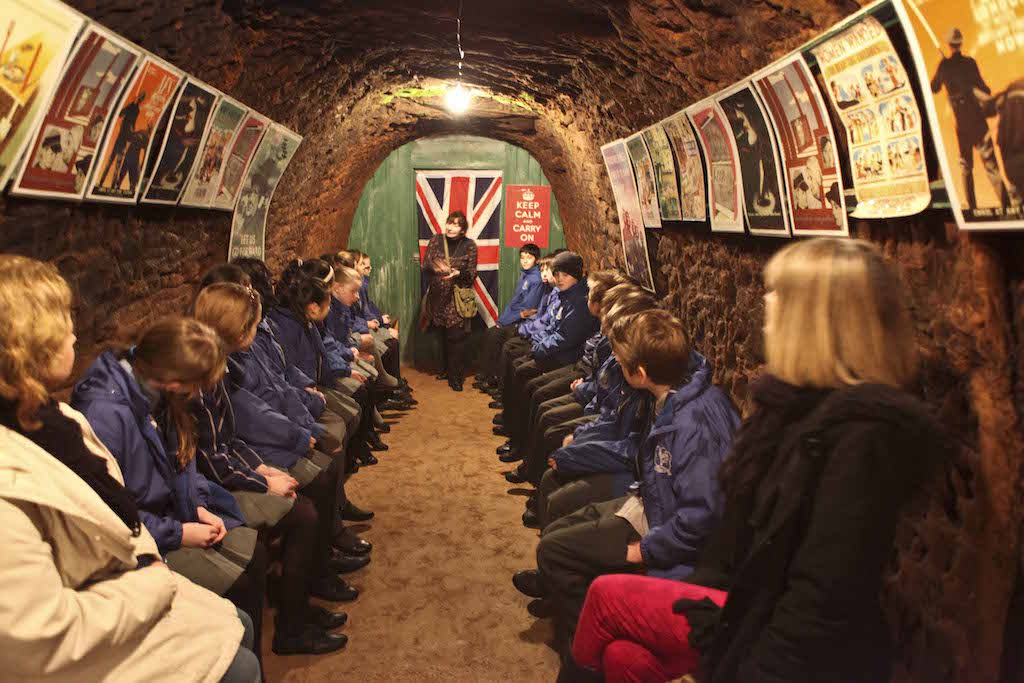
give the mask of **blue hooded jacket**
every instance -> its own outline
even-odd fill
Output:
[[[732,440],[741,420],[728,396],[711,382],[713,370],[706,358],[692,351],[690,364],[691,378],[670,394],[650,429],[641,440],[636,461],[640,492],[649,529],[639,545],[649,575],[678,579],[690,574],[707,537],[720,520],[724,502],[718,483],[718,473],[731,448]]]
[[[572,392],[574,397],[580,405],[587,406],[596,396],[598,385],[598,375],[604,363],[611,354],[611,345],[609,339],[599,330],[585,345],[583,357],[580,362],[585,364],[582,369],[588,373]]]
[[[298,369],[288,364],[283,349],[277,341],[275,331],[276,327],[269,319],[264,318],[257,327],[257,334],[252,346],[248,351],[234,354],[246,371],[246,377],[251,372],[262,373],[264,382],[259,385],[259,390],[249,389],[269,403],[275,405],[272,399],[279,393],[280,406],[276,409],[296,419],[303,419],[295,404],[300,403],[313,419],[319,418],[325,408],[325,401],[318,396],[306,390],[307,387],[315,387],[315,382]]]
[[[516,287],[514,295],[497,321],[500,326],[514,325],[522,321],[521,312],[530,309],[538,309],[543,291],[543,284],[539,267],[535,266],[527,270],[521,270],[521,275]]]
[[[248,445],[258,453],[265,462],[286,470],[294,466],[298,458],[308,452],[310,439],[314,434],[315,423],[305,420],[299,423],[276,409],[251,391],[248,387],[256,388],[260,381],[246,372],[243,365],[233,356],[228,358],[228,371],[225,380],[234,414],[236,434]]]
[[[588,304],[589,289],[585,280],[581,280],[568,289],[558,292],[559,305],[549,328],[534,339],[531,356],[537,361],[549,361],[562,365],[573,363],[581,357],[585,341],[599,329],[599,321],[591,314]]]
[[[227,529],[244,525],[243,514],[234,498],[226,491],[197,472],[194,460],[182,469],[176,459],[177,437],[172,427],[161,428],[152,415],[153,404],[130,371],[119,362],[111,352],[105,352],[95,360],[75,387],[71,399],[72,406],[84,415],[99,438],[116,459],[122,471],[125,486],[135,498],[141,520],[155,540],[162,556],[181,547],[182,524],[199,522],[196,508],[203,507],[222,519]]]
[[[277,325],[277,338],[283,349],[289,364],[295,366],[321,386],[331,386],[338,378],[348,376],[338,362],[341,356],[335,354],[333,365],[328,360],[328,354],[319,327],[307,321],[299,321],[291,310],[283,307],[274,307],[267,315]]]
[[[383,324],[382,314],[380,310],[370,297],[368,289],[370,282],[369,276],[363,276],[359,294],[358,307],[358,314],[368,321],[375,320]]]
[[[542,284],[540,301],[538,305],[538,312],[520,324],[516,332],[524,339],[531,339],[534,334],[546,328],[554,314],[558,304],[558,299],[555,289],[549,284]]]

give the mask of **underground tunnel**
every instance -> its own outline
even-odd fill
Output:
[[[303,137],[273,195],[266,221],[265,262],[276,277],[291,261],[356,248],[372,257],[376,302],[400,321],[401,363],[410,373],[421,403],[393,426],[390,458],[418,459],[398,479],[351,486],[385,523],[388,513],[409,554],[375,560],[367,594],[352,608],[351,643],[342,653],[321,657],[275,657],[264,647],[266,680],[317,681],[359,676],[368,681],[555,680],[558,664],[547,627],[530,625],[509,581],[512,571],[534,560],[535,534],[520,528],[521,498],[510,508],[504,480],[496,478],[486,400],[468,409],[469,383],[463,397],[425,388],[438,364],[438,341],[416,328],[422,298],[414,187],[417,172],[501,171],[506,185],[550,186],[551,206],[547,250],[563,247],[578,253],[590,271],[625,267],[619,212],[601,146],[627,137],[758,72],[868,6],[854,1],[622,0],[547,0],[543,2],[210,0],[170,3],[147,0],[67,0],[83,15]],[[913,387],[947,432],[953,454],[948,466],[901,517],[882,581],[881,602],[892,644],[892,682],[998,683],[1024,680],[1019,660],[1024,626],[1020,593],[1024,388],[1024,244],[1019,233],[959,230],[944,187],[938,154],[928,149],[926,163],[932,201],[923,211],[904,217],[849,218],[849,236],[874,243],[896,270],[905,292],[921,369]],[[226,260],[232,213],[175,206],[57,201],[5,193],[0,200],[0,251],[54,264],[71,288],[77,357],[71,377],[56,393],[63,400],[104,348],[127,342],[156,317],[189,311],[204,273]],[[655,294],[714,368],[713,379],[745,417],[753,409],[752,386],[765,369],[763,267],[789,240],[713,232],[708,224],[668,223],[645,231]],[[450,431],[484,433],[457,453],[467,461],[488,460],[481,473],[459,463],[432,464],[429,442],[448,418]],[[460,538],[457,519],[412,538],[419,519],[447,514],[438,497],[467,498],[459,514],[488,522],[489,538]],[[494,235],[495,313],[512,298],[519,273],[518,251]],[[919,95],[923,91],[893,11],[879,11]],[[445,94],[459,78],[474,95],[465,113],[452,113]],[[494,556],[462,567],[447,555],[482,551]],[[523,613],[523,621],[505,624],[502,609]],[[443,573],[480,571],[459,584]],[[386,554],[389,534],[368,536]],[[415,416],[431,406],[441,411],[429,419]],[[506,544],[517,546],[511,559],[501,555]]]

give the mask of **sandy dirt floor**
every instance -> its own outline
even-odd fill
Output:
[[[351,618],[342,631],[351,637],[347,648],[333,655],[277,657],[271,653],[272,617],[267,612],[264,643],[266,679],[273,682],[410,682],[423,681],[523,683],[555,680],[558,657],[549,645],[552,633],[549,621],[535,621],[524,609],[529,599],[516,592],[510,580],[516,570],[535,566],[536,531],[524,528],[520,521],[527,489],[509,485],[501,475],[508,467],[498,461],[494,449],[504,441],[491,433],[492,410],[486,408],[490,398],[469,386],[460,394],[432,376],[408,369],[405,374],[419,403],[413,411],[395,415],[391,433],[384,436],[391,449],[380,455],[381,464],[361,470],[346,487],[353,502],[377,514],[360,535],[374,544],[371,565],[345,577],[363,591],[356,602],[340,606]]]

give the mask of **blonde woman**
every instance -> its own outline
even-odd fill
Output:
[[[67,384],[75,359],[69,287],[53,266],[20,256],[0,255],[0,542],[4,550],[0,562],[0,668],[9,679],[27,681],[145,680],[150,681],[259,681],[261,672],[252,649],[251,622],[229,602],[170,571],[165,565],[114,460],[81,414],[51,398],[50,389]]]
[[[726,502],[724,520],[710,538],[693,573],[683,583],[633,576],[604,576],[591,584],[569,661],[559,680],[666,681],[698,669],[702,683],[799,681],[813,683],[882,683],[889,680],[890,645],[879,602],[883,569],[892,549],[894,530],[902,507],[946,453],[946,441],[924,405],[905,391],[917,372],[916,344],[899,279],[878,250],[865,241],[828,238],[798,242],[777,253],[765,267],[765,332],[767,373],[751,386],[754,407],[719,475]]]

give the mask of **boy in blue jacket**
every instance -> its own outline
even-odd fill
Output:
[[[679,320],[664,310],[652,310],[618,319],[608,334],[628,384],[645,393],[643,410],[637,416],[643,430],[635,435],[634,485],[627,496],[587,506],[550,524],[543,532],[537,551],[538,570],[521,571],[514,578],[515,587],[530,597],[551,601],[530,608],[535,613],[549,610],[555,612],[558,643],[569,645],[590,581],[605,573],[647,573],[655,576],[681,578],[689,574],[708,534],[719,520],[723,502],[716,478],[741,420],[727,395],[711,384],[712,368],[705,358],[693,351]]]
[[[584,274],[584,261],[577,253],[568,251],[558,254],[552,261],[552,273],[555,279],[558,302],[549,327],[533,336],[529,355],[507,366],[503,381],[503,424],[494,428],[497,434],[508,436],[513,448],[519,447],[525,439],[529,404],[524,389],[530,380],[554,369],[575,363],[582,356],[585,342],[599,329],[599,322],[591,312],[588,301],[588,289]]]
[[[521,268],[521,274],[516,286],[514,295],[499,318],[495,327],[487,328],[479,361],[478,380],[473,384],[484,391],[488,387],[496,387],[498,380],[497,376],[501,350],[503,345],[516,334],[519,325],[538,310],[544,287],[539,265],[540,249],[532,242],[521,247],[519,255]]]

